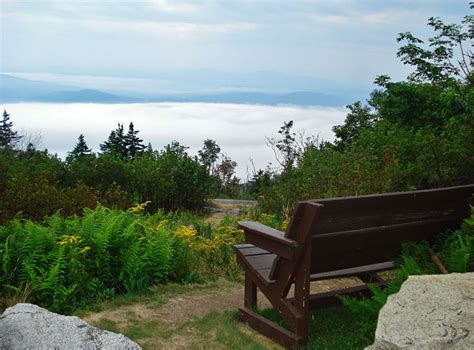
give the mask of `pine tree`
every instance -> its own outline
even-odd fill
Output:
[[[100,150],[104,153],[109,153],[117,155],[123,158],[127,157],[127,147],[125,143],[125,139],[123,125],[119,123],[116,130],[111,131],[107,141],[100,145]]]
[[[79,134],[78,141],[73,150],[71,151],[66,159],[69,163],[70,162],[76,159],[80,159],[87,155],[91,155],[92,150],[88,147],[83,134]]]
[[[129,129],[127,135],[125,135],[124,139],[124,143],[127,150],[128,156],[133,160],[138,155],[142,153],[145,148],[145,147],[142,143],[143,140],[138,137],[139,130],[135,130],[133,122],[132,121],[129,125]]]
[[[4,110],[2,119],[0,122],[0,147],[14,147],[19,140],[20,140],[22,136],[18,135],[18,133],[12,129],[14,123],[10,121],[10,114],[8,114],[6,110]]]

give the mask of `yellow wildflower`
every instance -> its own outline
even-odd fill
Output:
[[[80,253],[87,253],[87,250],[88,252],[91,248],[90,246],[86,246],[80,250]]]
[[[194,229],[183,225],[184,226],[179,227],[175,232],[177,236],[184,238],[186,241],[190,241],[196,237],[197,233],[198,232]]]
[[[68,236],[64,236],[63,240],[62,240],[57,243],[58,245],[75,244],[82,242],[80,236],[74,235],[66,235]]]
[[[146,202],[139,204],[138,203],[134,206],[129,208],[128,211],[132,212],[133,213],[140,213],[145,210],[145,208],[149,203],[150,205],[151,201],[146,201]]]
[[[156,230],[159,230],[168,224],[169,221],[165,219],[166,220],[161,220],[156,227]]]
[[[289,219],[284,219],[281,225],[281,229],[284,231],[286,231],[287,228],[289,223]]]

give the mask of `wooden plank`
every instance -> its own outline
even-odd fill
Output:
[[[246,256],[259,255],[270,254],[270,252],[266,250],[262,249],[258,247],[253,246],[252,248],[248,248],[240,249],[242,255]]]
[[[245,276],[245,280],[244,299],[244,303],[245,307],[249,308],[253,308],[257,306],[257,287],[253,281],[252,282],[251,277],[249,273],[247,272]]]
[[[269,277],[271,270],[271,268],[266,268],[264,269],[258,269],[257,271],[265,280],[269,282],[271,281]]]
[[[256,247],[255,246],[251,244],[246,243],[244,244],[238,244],[234,245],[235,250],[236,249],[240,249],[239,250],[241,249],[250,248]]]
[[[271,268],[274,260],[276,256],[275,254],[265,254],[263,255],[247,256],[242,258],[247,260],[250,265],[256,270],[265,269]]]
[[[316,234],[323,233],[374,226],[378,226],[430,218],[438,216],[455,214],[461,217],[466,217],[465,209],[473,199],[474,185],[420,191],[392,193],[350,197],[343,197],[313,200],[310,202],[316,202],[324,205]]]
[[[304,345],[303,339],[292,332],[272,322],[257,314],[248,308],[243,307],[239,309],[239,320],[246,322],[253,328],[262,334],[277,342],[286,348],[294,348],[298,346]]]
[[[287,246],[287,245],[273,240],[269,240],[265,239],[260,236],[253,235],[252,233],[245,232],[245,237],[246,241],[255,245],[265,250],[275,254],[285,259],[290,261],[294,259],[296,248]]]
[[[358,286],[349,288],[332,291],[316,294],[310,296],[310,308],[313,309],[330,307],[338,305],[342,303],[338,296],[359,297],[367,297],[371,295],[371,293],[366,284],[361,286]]]
[[[326,210],[331,209],[341,212],[341,208],[346,209],[353,209],[357,208],[361,210],[380,207],[385,207],[389,208],[394,203],[399,203],[405,205],[410,205],[414,201],[419,202],[416,204],[425,203],[428,205],[432,202],[449,200],[452,198],[462,199],[460,198],[467,198],[473,195],[474,191],[474,183],[467,185],[433,189],[413,191],[363,195],[309,200],[312,202],[323,204]]]
[[[263,239],[270,240],[292,247],[297,248],[297,243],[293,240],[289,239],[285,237],[283,232],[259,223],[250,221],[240,221],[238,224],[240,228],[244,229],[245,233],[251,233],[258,236],[262,237]]]
[[[376,272],[388,270],[395,268],[396,264],[392,261],[389,261],[380,263],[367,265],[345,269],[326,272],[313,274],[310,275],[311,281],[324,280],[324,279],[339,278],[357,275],[366,273],[371,272]]]
[[[313,252],[311,274],[326,272],[379,263],[392,260],[400,254],[402,241],[415,241],[426,240],[441,232],[449,228],[454,228],[459,225],[459,221],[455,218],[445,218],[428,221],[404,224],[335,233],[313,236],[312,245]]]
[[[242,221],[244,222],[239,222],[239,227],[243,228],[246,242],[254,245],[260,248],[276,254],[288,260],[292,260],[293,259],[298,246],[297,242],[291,239],[284,237],[283,232],[274,229],[258,223],[254,222]]]
[[[369,296],[371,293],[367,285],[362,285],[349,288],[341,289],[325,292],[309,295],[309,301],[310,309],[324,308],[339,305],[342,303],[338,296],[347,296],[354,297]],[[287,300],[292,303],[294,302],[294,298],[288,298]],[[383,286],[383,284],[378,283],[374,283],[374,285]]]
[[[297,262],[305,249],[304,246],[307,245],[311,238],[311,234],[316,224],[316,219],[322,206],[320,204],[307,202],[298,203],[295,213],[289,223],[285,236],[286,237],[293,239],[299,244],[300,249],[296,249],[292,260]],[[269,276],[270,279],[276,279],[277,274],[284,274],[280,279],[283,285],[290,280],[293,273],[288,268],[284,269],[280,268],[288,263],[279,256],[275,260]],[[287,289],[287,286],[280,286],[277,288],[281,288]]]

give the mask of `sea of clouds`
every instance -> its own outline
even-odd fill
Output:
[[[304,131],[306,136],[314,135],[324,140],[332,141],[334,136],[331,130],[332,126],[343,123],[347,112],[344,108],[279,106],[197,103],[90,104],[16,103],[1,106],[11,114],[11,119],[14,123],[14,128],[34,139],[41,135],[39,147],[46,148],[53,153],[57,153],[62,159],[74,146],[80,133],[84,134],[89,146],[97,153],[100,144],[106,140],[111,130],[116,128],[118,123],[123,123],[126,132],[129,122],[134,123],[136,129],[140,131],[139,135],[146,144],[150,141],[157,150],[174,140],[188,147],[190,155],[195,155],[202,146],[204,140],[208,138],[215,140],[224,152],[238,163],[237,175],[245,180],[248,172],[252,173],[251,158],[257,169],[263,168],[269,163],[277,164],[273,152],[266,143],[266,137],[278,137],[278,131],[285,121],[294,120],[294,131]]]

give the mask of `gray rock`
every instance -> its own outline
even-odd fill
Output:
[[[380,311],[374,344],[367,348],[371,350],[414,349],[428,349],[432,350],[443,349],[474,349],[474,273],[467,273],[463,274],[453,273],[446,275],[434,275],[410,276],[403,285],[399,293],[389,296],[388,301]]]
[[[123,335],[99,329],[90,325],[84,321],[77,317],[55,314],[36,305],[20,303],[7,309],[0,318],[0,349],[101,349],[141,349],[140,346]]]

